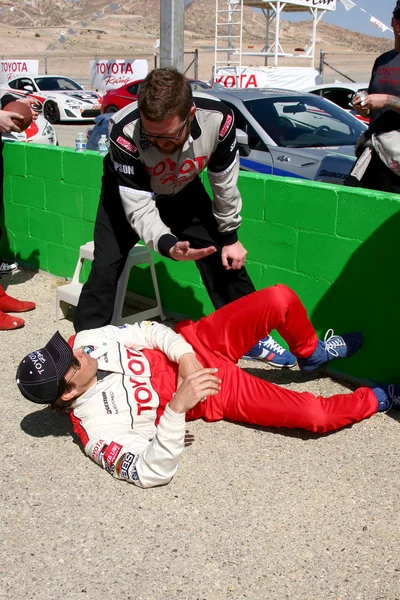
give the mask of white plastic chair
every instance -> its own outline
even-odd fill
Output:
[[[79,256],[77,264],[72,278],[71,283],[66,284],[58,287],[56,295],[56,321],[66,317],[68,312],[69,306],[77,306],[80,294],[83,286],[79,281],[80,274],[84,260],[93,260],[94,248],[94,241],[85,244],[80,247]]]
[[[125,323],[133,323],[153,318],[159,316],[161,320],[165,320],[165,316],[162,308],[157,279],[151,250],[146,245],[135,245],[131,250],[126,261],[125,266],[118,281],[117,291],[111,324],[118,325]],[[149,264],[156,300],[155,301],[133,293],[127,292],[127,289],[131,268],[135,266],[144,263]],[[154,304],[154,306],[140,312],[132,314],[128,316],[122,317],[122,311],[126,295],[137,300],[141,303],[148,304]]]
[[[162,308],[157,279],[151,251],[147,246],[141,245],[136,245],[131,250],[126,261],[126,263],[118,282],[116,296],[111,324],[118,325],[125,323],[133,323],[159,316],[163,321],[165,318]],[[79,256],[71,282],[58,287],[56,297],[56,320],[67,317],[69,306],[77,306],[79,298],[83,285],[79,281],[80,275],[84,260],[88,260],[92,261],[94,257],[94,242],[90,241],[80,247]],[[127,288],[130,272],[132,267],[144,263],[149,264],[156,300],[151,299],[127,292]],[[142,304],[153,305],[149,308],[130,315],[126,317],[122,317],[122,311],[127,293]]]

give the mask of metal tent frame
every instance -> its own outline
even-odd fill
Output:
[[[215,50],[214,73],[219,69],[233,66],[242,69],[242,56],[265,56],[265,65],[268,65],[268,57],[273,57],[273,66],[278,67],[279,57],[305,58],[310,60],[312,69],[315,67],[315,54],[317,26],[326,11],[336,10],[336,0],[220,0],[216,0]],[[305,52],[288,53],[284,51],[280,43],[280,25],[282,12],[307,12],[311,14],[313,22],[312,37],[311,44]],[[259,8],[266,19],[266,35],[265,44],[262,50],[258,52],[243,52],[242,48],[243,26],[243,6]],[[276,20],[275,37],[273,43],[269,45],[269,35],[271,24]],[[220,60],[219,54],[226,51],[226,61]],[[239,45],[235,44],[239,40]]]

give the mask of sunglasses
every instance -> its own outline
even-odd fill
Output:
[[[74,376],[76,373],[76,372],[80,370],[81,366],[81,365],[78,359],[74,356],[73,356],[72,360],[71,367],[73,370],[73,372],[65,383],[68,384]]]
[[[166,140],[177,141],[181,135],[188,121],[190,113],[188,113],[180,129],[176,135],[167,136],[161,135],[150,134],[145,132],[141,122],[141,134],[148,139],[162,139]]]

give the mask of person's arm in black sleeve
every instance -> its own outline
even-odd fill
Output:
[[[387,60],[386,53],[376,59],[374,65],[368,90],[368,94],[361,105],[365,114],[368,116],[370,110],[375,110],[388,109],[396,112],[400,112],[400,96],[388,93],[380,93],[379,86],[374,85],[376,74],[381,67],[386,65]]]
[[[18,99],[18,97],[16,97],[11,94],[7,93],[1,97],[0,104],[1,102],[1,109],[3,109],[5,108],[7,104]]]

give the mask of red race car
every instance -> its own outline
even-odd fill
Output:
[[[137,80],[115,89],[108,90],[103,97],[101,112],[104,113],[109,113],[116,112],[131,103],[137,100],[139,90],[142,80]],[[204,82],[199,80],[189,79],[191,86],[194,91],[205,89],[209,89],[211,86]]]

